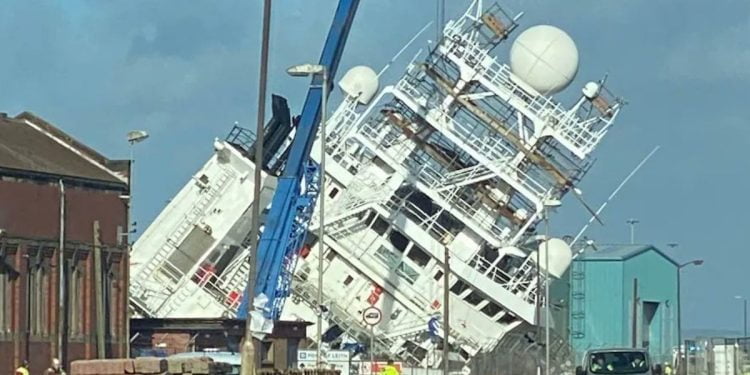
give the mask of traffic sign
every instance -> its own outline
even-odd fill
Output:
[[[381,310],[374,306],[370,306],[363,311],[363,319],[365,323],[371,326],[377,325],[382,319],[382,314]]]

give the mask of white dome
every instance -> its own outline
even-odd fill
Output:
[[[358,101],[364,105],[368,104],[377,92],[379,87],[379,81],[377,75],[374,70],[366,66],[355,66],[346,72],[346,73],[339,82],[339,85],[342,90],[348,96],[358,97]]]
[[[552,238],[547,241],[541,242],[538,250],[539,254],[540,268],[544,269],[546,264],[547,246],[549,250],[549,267],[548,272],[552,277],[559,278],[564,274],[570,265],[573,257],[571,249],[565,241],[557,238]],[[530,255],[532,261],[536,262],[537,250]]]
[[[511,47],[510,56],[510,63],[512,73],[542,94],[554,94],[564,89],[574,79],[578,69],[579,58],[577,47],[568,34],[558,28],[547,25],[537,25],[526,30],[518,36]]]

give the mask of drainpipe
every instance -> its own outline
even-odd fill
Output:
[[[58,281],[59,285],[58,296],[58,344],[57,357],[63,366],[65,365],[64,357],[63,342],[65,327],[64,321],[66,317],[65,310],[65,303],[64,299],[65,295],[64,259],[65,227],[65,187],[63,181],[59,179],[60,199],[60,216],[58,264]]]

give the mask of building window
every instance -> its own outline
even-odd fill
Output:
[[[419,266],[424,268],[429,262],[431,260],[431,256],[418,246],[414,244],[409,251],[407,257]]]
[[[467,284],[459,280],[457,280],[450,289],[451,292],[457,295],[461,294],[463,292],[469,288]]]
[[[336,197],[339,192],[339,189],[335,187],[333,187],[330,192],[328,196],[332,199]]]
[[[49,311],[49,302],[51,297],[49,281],[50,281],[50,258],[37,259],[36,264],[32,264],[30,268],[29,283],[29,300],[30,330],[32,335],[41,336],[46,336],[48,333]]]
[[[108,338],[113,338],[118,337],[117,323],[120,315],[122,307],[118,305],[118,298],[119,286],[118,282],[119,278],[119,272],[120,262],[112,262],[107,264],[107,271],[103,274],[104,308],[107,313],[105,319],[105,324],[108,328]]]
[[[8,264],[6,260],[0,257],[0,301],[3,301],[0,305],[0,336],[11,332],[12,328],[14,305],[14,301],[13,294],[15,283],[18,278],[18,273]]]
[[[479,304],[483,299],[483,297],[476,291],[474,291],[468,295],[464,300],[469,303],[475,306]]]
[[[372,229],[377,233],[382,236],[389,228],[389,224],[378,215],[375,220],[372,226]]]
[[[85,275],[84,268],[85,262],[77,259],[71,259],[69,265],[67,286],[69,319],[68,317],[69,335],[72,337],[80,337],[83,333],[83,324],[85,311],[84,306],[84,298],[85,294],[84,287],[84,279]]]
[[[389,239],[394,248],[398,250],[403,253],[407,248],[410,241],[402,234],[396,230],[392,230],[389,236]]]

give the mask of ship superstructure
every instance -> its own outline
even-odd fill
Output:
[[[569,85],[577,69],[577,49],[562,31],[544,25],[531,28],[515,40],[511,52],[511,66],[498,61],[493,50],[515,31],[517,18],[507,14],[497,5],[484,9],[481,1],[473,1],[465,14],[445,26],[442,39],[423,61],[411,63],[397,83],[380,88],[376,74],[367,67],[354,67],[341,80],[345,98],[327,122],[326,189],[320,193],[326,204],[324,252],[320,255],[316,233],[320,221],[315,212],[304,247],[289,268],[294,270],[292,293],[283,310],[283,317],[315,320],[323,305],[325,340],[330,347],[369,342],[371,332],[362,320],[362,310],[373,305],[383,311],[383,321],[374,327],[376,352],[393,354],[413,364],[434,365],[441,360],[437,349],[442,330],[432,331],[427,322],[438,317],[443,305],[443,266],[446,250],[451,256],[450,294],[451,330],[448,342],[466,360],[482,351],[490,351],[514,332],[536,325],[541,288],[565,272],[573,256],[564,241],[540,236],[536,230],[550,201],[560,200],[585,175],[591,154],[613,124],[622,105],[598,82],[586,83],[578,100],[568,109],[548,95]],[[228,140],[215,142],[216,153],[157,218],[134,246],[131,285],[132,304],[141,314],[160,317],[234,316],[248,273],[248,235],[252,198],[252,135],[236,126]],[[262,208],[268,204],[275,184],[273,164],[283,160],[285,142],[279,142],[268,162],[263,161],[265,194],[260,197]],[[550,63],[539,56],[539,44],[557,45],[561,61],[573,61],[573,67],[554,68],[534,65]],[[317,256],[324,256],[322,301],[317,301]],[[315,142],[312,159],[321,159],[320,144]],[[281,109],[274,118],[284,117]]]

